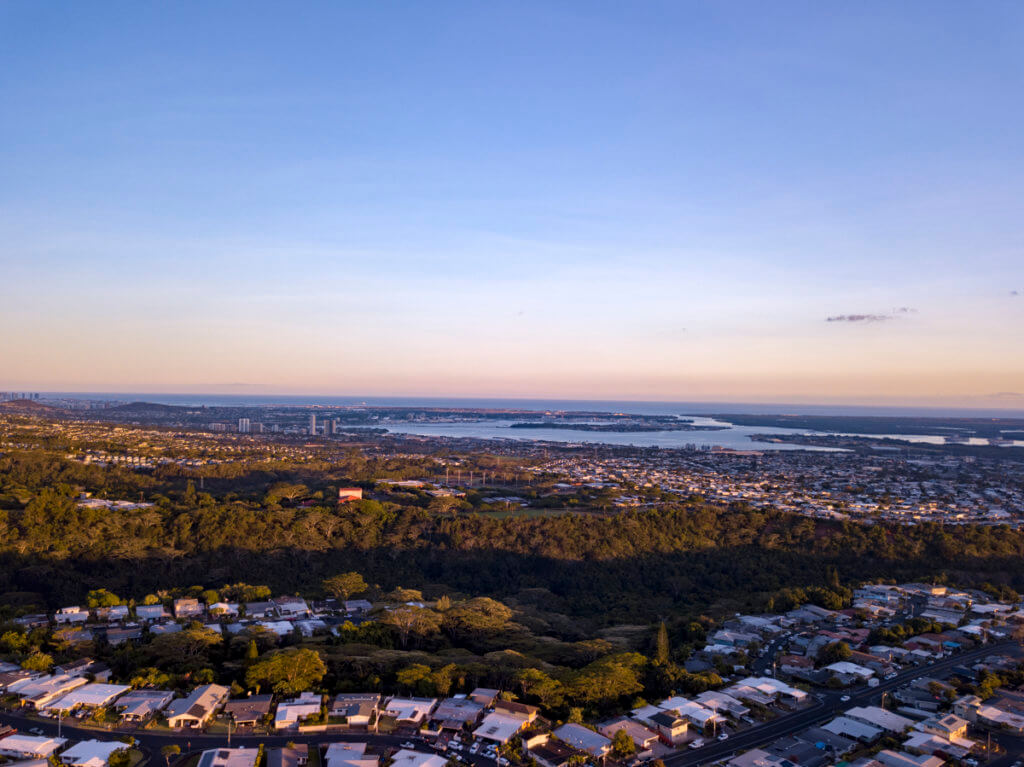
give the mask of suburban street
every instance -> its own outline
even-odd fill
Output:
[[[878,687],[860,689],[856,692],[838,691],[826,691],[818,694],[819,702],[812,706],[732,735],[725,741],[713,741],[700,749],[675,753],[663,758],[669,767],[687,767],[709,763],[734,753],[765,745],[776,739],[825,722],[838,715],[842,709],[879,702],[882,693],[893,690],[921,676],[950,669],[954,666],[989,655],[995,652],[1019,649],[1019,644],[1013,640],[989,645],[942,659],[934,663],[902,671],[895,678],[881,681]],[[845,693],[851,697],[847,703],[839,701]]]

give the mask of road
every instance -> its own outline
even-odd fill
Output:
[[[670,767],[690,767],[716,761],[737,751],[743,751],[768,744],[779,738],[828,721],[838,715],[842,709],[877,702],[883,692],[888,692],[926,674],[948,670],[954,666],[995,653],[1019,647],[1015,640],[988,645],[943,659],[934,663],[905,670],[892,679],[881,681],[878,687],[863,688],[855,692],[837,691],[828,691],[819,695],[819,702],[814,705],[732,735],[725,741],[715,741],[699,749],[680,752],[664,757],[663,761]],[[839,700],[843,694],[850,694],[850,699],[847,703]]]

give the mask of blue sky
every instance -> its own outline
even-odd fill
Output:
[[[495,2],[491,3],[38,3],[7,0],[0,9],[0,321],[20,332],[0,337],[0,387],[81,390],[268,390],[284,392],[932,402],[1023,404],[1024,360],[1024,8],[1018,3]]]

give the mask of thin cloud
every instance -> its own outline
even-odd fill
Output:
[[[899,307],[893,309],[887,314],[868,313],[846,314],[835,315],[827,317],[826,322],[865,323],[872,323],[883,322],[895,319],[901,316],[918,313],[916,309],[909,307]]]
[[[844,314],[827,317],[827,322],[840,322],[857,323],[861,322],[870,323],[887,321],[893,319],[891,315],[875,314]]]

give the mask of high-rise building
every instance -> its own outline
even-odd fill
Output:
[[[238,433],[249,433],[251,428],[250,419],[246,418],[238,418]]]
[[[309,435],[316,435],[317,431],[317,419],[315,414],[311,414],[309,418]]]

